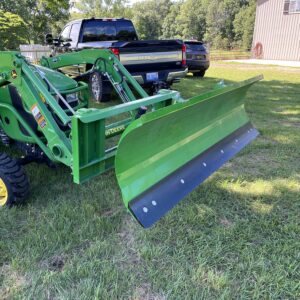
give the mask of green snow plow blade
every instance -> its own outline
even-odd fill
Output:
[[[141,225],[147,228],[151,226],[171,209],[183,198],[248,144],[258,136],[258,132],[251,124],[244,108],[244,99],[247,91],[251,85],[263,77],[259,76],[243,82],[194,97],[183,103],[178,103],[144,115],[127,127],[120,140],[115,160],[116,176],[121,189],[124,203]]]

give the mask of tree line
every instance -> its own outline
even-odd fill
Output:
[[[215,49],[231,49],[235,48],[247,50],[251,48],[255,17],[256,0],[181,0],[177,1],[165,0],[145,0],[129,6],[128,1],[116,0],[85,0],[70,2],[66,0],[18,0],[17,2],[9,0],[1,0],[0,5],[0,49],[16,49],[20,43],[43,43],[44,35],[49,32],[58,33],[64,24],[71,19],[90,17],[124,17],[132,19],[141,39],[167,39],[171,38],[186,39],[195,39],[207,42]]]

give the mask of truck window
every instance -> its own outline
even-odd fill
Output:
[[[118,21],[91,20],[84,23],[82,39],[83,43],[89,42],[108,41],[117,41],[115,40],[124,41],[128,41],[137,39],[136,33],[132,23],[129,21],[124,20]]]
[[[60,38],[61,40],[65,40],[69,38],[69,35],[71,26],[69,25],[65,27],[61,33]]]
[[[118,30],[117,40],[124,41],[131,41],[139,39],[137,37],[137,35],[135,29],[131,21],[118,21],[117,24],[117,32]]]
[[[81,24],[79,23],[74,23],[71,28],[70,35],[70,39],[73,41],[71,42],[77,43],[79,35]]]
[[[204,44],[200,42],[184,42],[188,50],[189,49],[197,51],[206,51],[206,48]]]
[[[116,40],[116,28],[114,23],[112,22],[99,21],[95,20],[96,21],[90,21],[86,23],[85,23],[83,31],[83,42],[88,42],[107,41]]]

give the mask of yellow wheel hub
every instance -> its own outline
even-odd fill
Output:
[[[0,206],[4,206],[7,202],[8,198],[8,191],[6,186],[3,180],[0,177]]]

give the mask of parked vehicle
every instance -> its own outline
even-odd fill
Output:
[[[197,41],[185,41],[186,48],[186,52],[188,71],[189,72],[193,73],[194,76],[204,77],[206,71],[209,67],[210,65],[210,61],[209,52],[207,48],[204,44],[203,42]]]
[[[89,48],[100,48],[98,49],[109,48],[114,53],[129,72],[143,87],[151,89],[155,91],[162,87],[167,88],[187,74],[186,57],[186,48],[181,40],[139,40],[133,24],[130,20],[122,18],[120,19],[98,19],[93,18],[73,21],[67,24],[64,28],[58,39],[54,40],[51,35],[47,35],[48,42],[53,44],[54,51],[53,55],[68,51],[74,51]],[[88,65],[84,72],[92,68],[92,66]],[[107,83],[106,86],[111,87]]]

